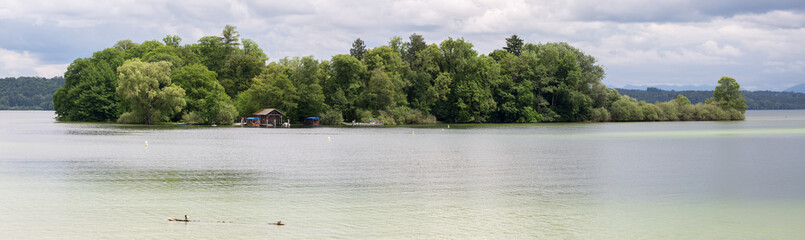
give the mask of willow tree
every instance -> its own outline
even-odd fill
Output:
[[[171,83],[170,72],[171,63],[167,62],[157,62],[153,63],[143,62],[138,59],[126,60],[126,62],[118,68],[119,77],[117,89],[117,94],[126,101],[130,103],[130,111],[123,113],[118,120],[118,122],[127,123],[134,123],[153,124],[159,122],[169,121],[170,117],[174,114],[180,112],[186,103],[184,98],[185,90],[178,86]]]

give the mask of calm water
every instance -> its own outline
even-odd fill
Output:
[[[261,129],[225,127],[147,127],[55,122],[51,111],[0,111],[0,239],[265,239],[401,239],[805,239],[805,127],[805,111],[750,111],[742,122],[587,123],[577,124],[489,125],[368,128]],[[186,215],[201,222],[168,222],[166,217]],[[286,226],[266,225],[281,219]]]

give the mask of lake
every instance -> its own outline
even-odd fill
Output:
[[[3,239],[373,239],[805,239],[805,117],[805,110],[748,111],[746,121],[724,122],[670,122],[449,125],[371,128],[330,127],[278,129],[227,127],[150,127],[87,123],[58,123],[52,111],[0,111],[0,233]],[[183,218],[185,214],[194,222],[169,222],[167,217]],[[281,219],[285,226],[267,225]]]

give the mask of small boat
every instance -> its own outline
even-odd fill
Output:
[[[187,217],[187,216],[186,214],[184,219],[178,219],[173,217],[169,217],[168,220],[169,221],[173,221],[186,222],[190,222],[190,221]]]

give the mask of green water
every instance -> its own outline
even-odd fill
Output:
[[[805,239],[805,115],[805,111],[792,111],[749,111],[745,122],[703,122],[451,125],[383,128],[334,128],[266,129],[226,127],[147,127],[55,122],[51,111],[0,111],[0,239],[390,239]],[[168,216],[181,217],[186,214],[197,223],[167,222]],[[282,227],[265,224],[279,219],[288,224]]]

